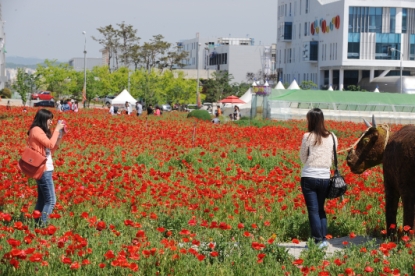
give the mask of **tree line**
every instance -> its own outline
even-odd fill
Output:
[[[142,68],[149,70],[156,68],[162,69],[168,67],[171,71],[175,65],[179,68],[183,68],[185,65],[182,61],[188,57],[188,52],[184,51],[181,46],[175,46],[171,43],[167,42],[161,34],[154,35],[150,41],[140,44],[140,37],[137,36],[137,29],[130,25],[123,22],[115,25],[109,25],[97,28],[98,32],[100,33],[100,37],[96,37],[92,36],[92,39],[98,42],[104,49],[108,56],[107,64],[110,71],[117,70],[121,67],[128,67],[133,66],[135,70]]]
[[[102,66],[98,66],[86,71],[86,99],[88,103],[95,98],[110,95],[116,95],[126,88],[133,97],[152,104],[165,103],[178,103],[183,104],[196,103],[196,80],[186,79],[183,72],[172,69],[185,67],[182,61],[188,57],[188,53],[166,41],[162,35],[156,35],[147,42],[140,44],[140,39],[137,35],[137,30],[123,22],[115,26],[109,25],[97,28],[101,37],[91,37],[104,48],[108,56],[108,63]],[[85,73],[74,70],[69,64],[47,59],[36,67],[36,72],[32,75],[25,73],[22,67],[18,69],[17,79],[12,88],[20,94],[24,103],[27,101],[27,95],[37,90],[47,90],[53,92],[56,100],[68,97],[82,100],[82,91]],[[213,78],[200,80],[200,89],[202,101],[216,102],[232,94],[240,97],[249,89],[250,83],[232,83],[233,76],[227,72],[218,71],[213,74]]]

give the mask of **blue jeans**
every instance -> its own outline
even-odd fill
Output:
[[[304,197],[307,207],[310,226],[311,230],[311,234],[314,239],[316,243],[326,240],[327,230],[327,221],[326,214],[324,209],[324,205],[326,196],[328,190],[330,179],[321,179],[306,177],[301,177],[301,186]]]
[[[52,176],[53,171],[45,171],[40,179],[35,181],[37,181],[38,197],[35,209],[41,212],[42,216],[41,217],[41,221],[44,226],[47,223],[48,217],[52,212],[56,203],[56,198],[55,189],[53,181]],[[37,218],[36,222],[38,223],[39,221]]]

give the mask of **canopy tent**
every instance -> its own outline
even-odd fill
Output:
[[[126,102],[128,102],[132,105],[134,106],[136,103],[137,102],[125,88],[119,95],[112,100],[112,105],[117,106],[124,106]]]
[[[242,100],[237,97],[238,96],[231,95],[220,101],[218,102],[223,103],[240,104],[245,104],[245,101]]]
[[[275,89],[281,90],[285,90],[285,88],[281,81],[278,81],[277,85],[276,85]]]
[[[295,79],[293,81],[287,89],[288,90],[299,90],[301,89],[297,83]]]

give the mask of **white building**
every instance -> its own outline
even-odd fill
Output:
[[[342,89],[350,85],[360,85],[368,87],[378,78],[393,76],[399,81],[392,87],[386,88],[378,87],[382,91],[397,92],[401,89],[398,76],[400,76],[401,56],[404,79],[402,91],[410,94],[411,86],[415,86],[412,77],[405,77],[415,73],[415,1],[411,0],[397,1],[393,0],[278,0],[277,53],[276,69],[283,82],[291,83],[294,78],[299,83],[305,80],[313,81],[321,87],[327,87],[331,84],[334,88]]]
[[[83,71],[84,69],[84,58],[73,58],[69,60],[69,64],[74,70],[79,71]],[[85,66],[87,70],[91,70],[96,66],[100,66],[104,65],[103,60],[103,58],[86,58],[86,66]]]
[[[199,67],[201,78],[205,78],[215,71],[226,71],[234,77],[233,82],[246,82],[246,74],[249,72],[256,73],[265,67],[264,58],[264,45],[254,45],[254,39],[250,38],[204,38],[198,37],[177,42],[177,45],[182,47],[182,50],[189,53],[188,58],[181,62],[185,65],[183,69],[196,69]]]
[[[0,4],[0,89],[4,88],[7,81],[6,74],[5,76],[6,62],[5,55],[6,51],[5,46],[5,41],[6,37],[4,31],[4,23],[2,15],[1,2]]]

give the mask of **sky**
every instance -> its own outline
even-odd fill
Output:
[[[6,48],[8,56],[15,56],[66,61],[75,57],[83,57],[85,37],[81,32],[86,31],[86,37],[87,57],[101,57],[100,49],[102,48],[91,36],[100,37],[97,28],[124,22],[133,26],[137,31],[137,35],[141,38],[140,43],[148,42],[155,35],[162,34],[167,42],[173,43],[186,39],[196,38],[196,32],[202,37],[249,37],[255,39],[255,44],[269,45],[276,42],[277,16],[277,0],[211,0],[207,1],[193,0],[0,0],[2,7],[2,18],[6,35]]]

